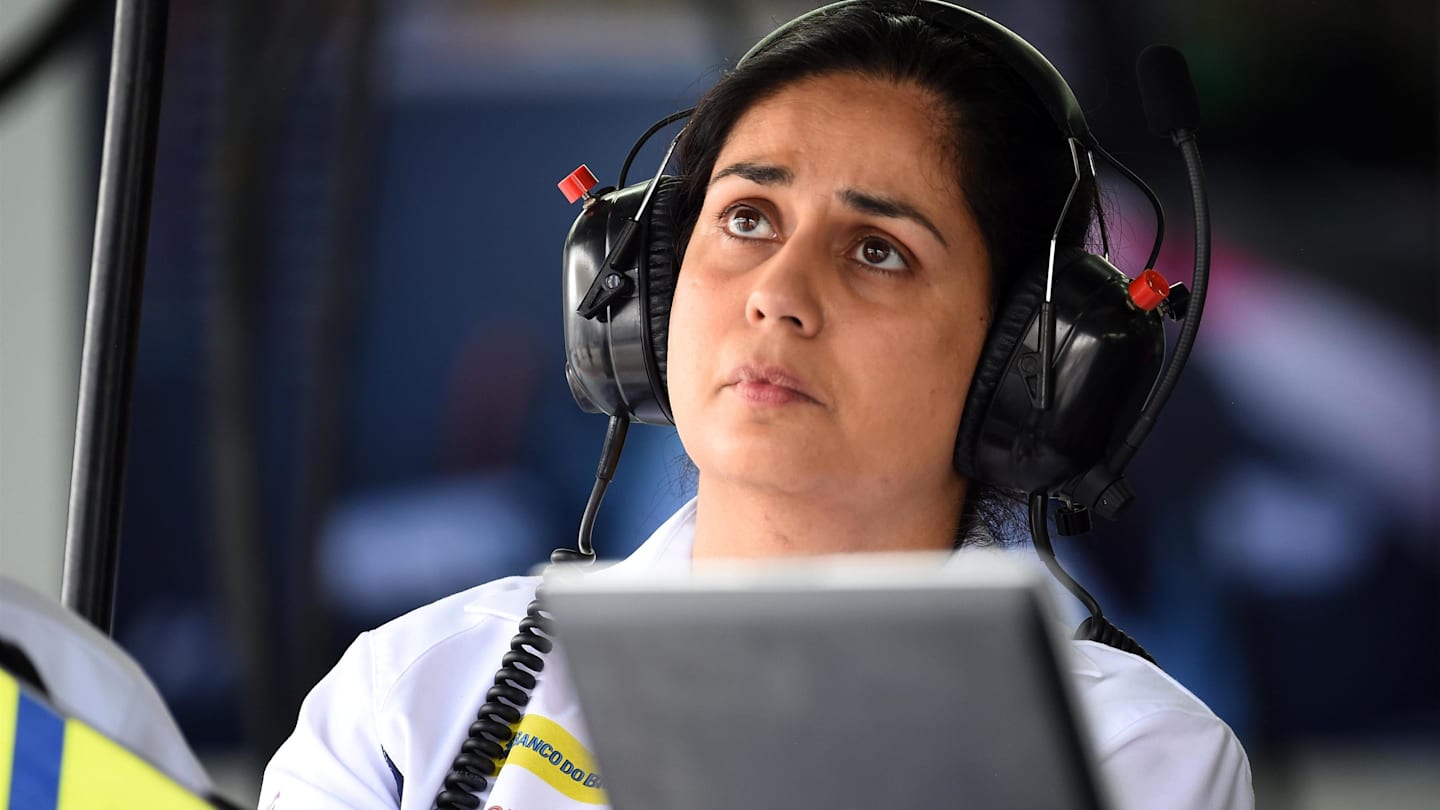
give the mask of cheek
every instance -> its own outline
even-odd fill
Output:
[[[671,305],[666,352],[667,382],[674,416],[678,425],[688,416],[698,395],[698,390],[705,374],[704,364],[705,354],[701,349],[705,344],[706,325],[700,304],[706,298],[695,282],[695,274],[687,274],[682,270],[678,278]]]
[[[964,351],[956,351],[954,344],[950,344],[922,357],[919,352],[914,355],[916,361],[909,388],[921,409],[917,411],[930,417],[926,424],[927,441],[953,434],[957,431],[969,383],[969,362]]]
[[[986,323],[977,314],[967,313],[963,316],[969,318],[968,323],[952,331],[941,353],[943,374],[937,376],[936,387],[938,396],[953,404],[953,428],[958,429],[960,418],[987,334]]]
[[[876,388],[881,396],[875,416],[887,423],[894,443],[913,448],[935,448],[937,452],[944,452],[957,433],[970,382],[984,337],[984,330],[972,324],[964,329],[957,325],[898,336],[889,341],[870,367],[882,369],[885,381]]]

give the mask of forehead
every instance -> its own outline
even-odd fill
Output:
[[[735,123],[715,165],[717,171],[737,161],[757,160],[784,165],[798,174],[814,169],[839,184],[915,193],[929,192],[955,198],[959,190],[947,137],[949,132],[938,96],[914,84],[839,72],[793,82],[751,106]]]

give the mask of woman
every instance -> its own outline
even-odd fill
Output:
[[[687,566],[692,559],[950,548],[975,532],[989,494],[955,470],[956,432],[993,314],[1023,268],[1041,261],[1076,174],[1064,138],[1031,90],[977,39],[941,29],[908,13],[911,2],[853,3],[790,28],[720,81],[699,104],[679,145],[678,270],[670,316],[666,381],[678,434],[699,471],[698,494],[621,566],[661,569]],[[508,578],[444,599],[361,636],[305,702],[295,731],[266,771],[261,807],[429,807],[535,589],[534,578]],[[1101,769],[1121,808],[1214,808],[1251,806],[1248,763],[1233,733],[1198,700],[1144,659],[1090,642],[1077,642],[1072,675]],[[605,803],[571,685],[548,663],[518,731],[543,736],[571,767],[591,775],[577,782],[547,757],[513,757],[485,789],[485,808],[591,807]],[[1092,219],[1091,189],[1084,188],[1060,231],[1061,246],[1082,244]]]

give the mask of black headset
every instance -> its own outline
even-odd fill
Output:
[[[1086,531],[1090,508],[1113,520],[1132,498],[1121,474],[1173,389],[1194,342],[1208,282],[1210,221],[1194,133],[1200,115],[1183,57],[1172,49],[1152,47],[1140,56],[1140,82],[1152,131],[1169,136],[1185,157],[1194,199],[1196,235],[1193,293],[1176,295],[1153,270],[1163,234],[1163,212],[1152,190],[1097,144],[1069,87],[1047,59],[1013,32],[976,13],[937,0],[918,0],[906,11],[932,24],[973,36],[986,45],[1031,87],[1069,144],[1076,175],[1043,267],[1020,268],[1019,279],[999,304],[966,399],[954,451],[954,467],[964,476],[1028,495],[1030,527],[1037,551],[1049,570],[1091,610],[1076,635],[1151,658],[1145,651],[1104,617],[1097,602],[1056,562],[1047,527],[1047,502],[1059,498],[1056,525],[1067,535]],[[614,473],[630,422],[673,424],[665,378],[669,317],[678,269],[678,178],[664,175],[675,141],[649,182],[623,188],[630,164],[648,137],[692,111],[683,111],[654,124],[634,145],[619,175],[620,190],[602,189],[584,166],[559,184],[572,201],[586,200],[565,242],[563,262],[566,375],[580,408],[611,417],[596,480],[582,520],[577,549],[557,549],[551,560],[594,560],[590,536],[601,499]],[[438,808],[475,807],[505,758],[505,746],[527,705],[552,644],[552,622],[538,590],[435,801]],[[1097,153],[1146,193],[1156,211],[1156,238],[1144,272],[1132,281],[1102,257],[1078,249],[1056,250],[1056,238],[1085,172],[1094,180]],[[739,62],[743,63],[800,22],[865,0],[845,0],[802,15],[761,40]],[[1161,313],[1185,321],[1168,364]],[[1102,217],[1100,231],[1106,254],[1109,244]]]
[[[1130,497],[1111,460],[1154,389],[1164,358],[1165,339],[1160,310],[1179,317],[1183,307],[1161,304],[1170,290],[1152,269],[1163,229],[1163,213],[1149,188],[1098,145],[1069,86],[1048,60],[1021,37],[986,17],[948,3],[923,0],[907,11],[935,25],[977,38],[1029,85],[1068,142],[1077,177],[1071,199],[1086,172],[1094,179],[1093,155],[1098,153],[1144,190],[1157,208],[1157,237],[1146,272],[1134,282],[1102,257],[1075,248],[1056,250],[1053,238],[1047,263],[1023,269],[997,309],[968,392],[954,450],[954,467],[964,476],[1019,493],[1047,492],[1077,506],[1094,508],[1113,519]],[[649,424],[673,424],[666,383],[666,349],[670,308],[678,269],[677,178],[659,173],[652,180],[625,188],[587,193],[585,208],[576,219],[564,247],[564,313],[567,379],[581,409]],[[816,9],[775,30],[741,58],[741,65],[803,21],[864,0],[848,0]],[[1057,234],[1071,203],[1057,214]]]

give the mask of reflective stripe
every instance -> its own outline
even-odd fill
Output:
[[[15,731],[17,718],[19,692],[17,683],[0,670],[0,810],[9,808],[12,763],[14,752]]]
[[[13,810],[54,810],[57,805],[65,730],[63,720],[24,692],[18,694],[16,717],[13,729],[13,751],[8,809]]]

